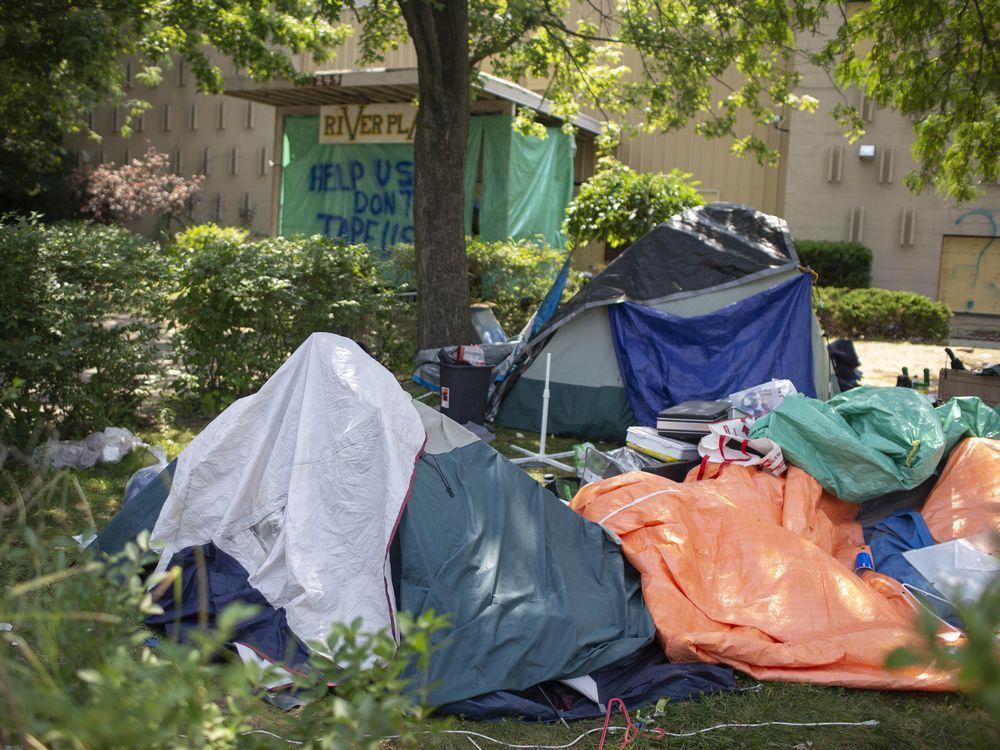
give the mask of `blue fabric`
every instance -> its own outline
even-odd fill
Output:
[[[526,327],[528,329],[522,335],[522,340],[526,342],[531,340],[549,321],[559,306],[569,273],[571,257],[567,256],[566,260],[552,285]]]
[[[815,397],[812,344],[811,275],[803,275],[706,315],[686,318],[630,302],[609,306],[609,316],[616,357],[627,395],[639,425],[655,426],[657,413],[667,407],[684,401],[721,399],[736,391],[777,378],[791,380],[800,393]]]
[[[660,647],[652,643],[633,660],[596,671],[591,675],[597,686],[598,697],[605,706],[615,697],[621,698],[629,710],[634,710],[666,698],[675,703],[718,693],[732,693],[736,687],[732,669],[726,666],[697,663],[673,664],[667,662]],[[447,715],[458,715],[486,721],[508,718],[520,718],[527,721],[567,721],[596,718],[605,715],[602,707],[559,682],[547,682],[524,691],[499,691],[440,706],[436,712]]]
[[[177,594],[172,586],[156,601],[163,609],[163,614],[146,617],[146,624],[164,629],[167,634],[182,641],[189,639],[192,631],[198,628],[201,607],[205,607],[205,623],[211,628],[219,614],[230,604],[238,602],[259,608],[256,614],[238,624],[232,640],[247,644],[270,659],[292,665],[301,665],[308,661],[308,652],[288,628],[285,610],[272,606],[259,591],[250,585],[248,572],[231,556],[209,543],[199,547],[186,548],[173,555],[169,567],[179,566],[182,570],[180,590]]]
[[[906,560],[903,553],[909,550],[927,547],[936,544],[921,514],[917,511],[905,510],[896,513],[872,525],[863,528],[865,540],[871,549],[876,571],[889,576],[907,585],[928,593],[937,593],[935,587]],[[941,600],[931,599],[925,602],[933,607],[940,616],[954,625],[960,625],[951,607]]]

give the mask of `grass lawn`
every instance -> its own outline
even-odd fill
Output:
[[[629,747],[747,748],[948,748],[1000,747],[1000,726],[968,696],[880,692],[769,683],[761,685],[741,677],[742,693],[667,706],[661,716],[642,715],[647,724],[680,734],[724,723],[810,722],[878,722],[877,726],[841,727],[789,727],[733,728],[665,740],[641,738]],[[144,452],[134,452],[118,464],[81,471],[65,471],[43,477],[15,467],[10,459],[0,474],[0,501],[17,511],[0,517],[0,539],[11,541],[20,517],[51,545],[64,547],[70,555],[76,548],[68,536],[105,525],[118,510],[127,478],[150,459]],[[600,722],[586,721],[564,726],[509,722],[483,723],[462,721],[449,723],[450,731],[478,733],[428,735],[424,747],[478,749],[498,746],[479,734],[522,746],[566,746],[583,733],[597,729],[572,747],[598,747]],[[146,441],[163,446],[173,459],[205,424],[203,420],[141,434]],[[267,705],[261,707],[259,727],[296,740],[293,717]],[[5,561],[0,570],[0,587],[30,578],[34,570],[27,556]],[[508,446],[512,442],[536,450],[539,435],[499,429],[494,446],[506,455],[514,455]],[[575,441],[558,437],[547,442],[550,452],[569,449]],[[607,746],[617,747],[622,734],[617,732]],[[532,469],[530,473],[539,478],[549,470]],[[329,707],[311,706],[305,711],[325,711]],[[622,726],[622,717],[614,716],[612,726]],[[276,749],[289,746],[274,740]]]

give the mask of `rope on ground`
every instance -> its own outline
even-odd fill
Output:
[[[755,723],[725,723],[687,732],[675,733],[669,732],[659,727],[644,730],[633,722],[622,702],[616,698],[609,702],[603,726],[586,731],[570,742],[558,745],[514,744],[477,732],[466,730],[444,730],[438,733],[465,736],[476,748],[480,748],[473,738],[475,738],[515,750],[566,750],[575,746],[585,738],[597,732],[601,732],[599,750],[604,749],[608,734],[616,732],[625,732],[618,750],[625,748],[639,736],[661,740],[667,737],[684,738],[724,729],[751,729],[775,726],[797,728],[838,727],[863,728],[875,728],[881,723],[875,719],[858,722],[796,722],[774,721]],[[617,705],[615,701],[621,704],[627,726],[609,726],[612,706]],[[282,737],[272,732],[261,729],[244,731],[240,735],[262,734],[281,740],[292,745],[304,745],[302,741]],[[394,740],[398,735],[381,738]]]

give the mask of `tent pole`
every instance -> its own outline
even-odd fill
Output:
[[[551,351],[546,356],[546,366],[543,396],[541,429],[539,450],[537,453],[512,444],[511,448],[526,455],[524,458],[511,459],[514,464],[545,464],[567,472],[574,472],[573,468],[553,459],[567,457],[573,455],[574,451],[565,451],[552,454],[546,454],[546,445],[548,414],[550,395],[549,385],[550,381]]]
[[[552,354],[550,352],[546,354],[546,363],[545,380],[543,392],[543,401],[540,442],[539,455],[545,455],[549,403],[550,399],[550,376],[551,360]]]

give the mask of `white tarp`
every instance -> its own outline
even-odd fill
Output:
[[[160,569],[181,549],[210,542],[233,557],[249,572],[249,582],[275,607],[284,607],[290,629],[305,643],[325,641],[332,625],[362,618],[364,631],[396,628],[387,550],[410,488],[415,465],[425,439],[420,417],[392,374],[350,340],[333,334],[314,333],[255,394],[235,402],[198,435],[179,457],[172,488],[153,531],[153,541],[165,544]]]

